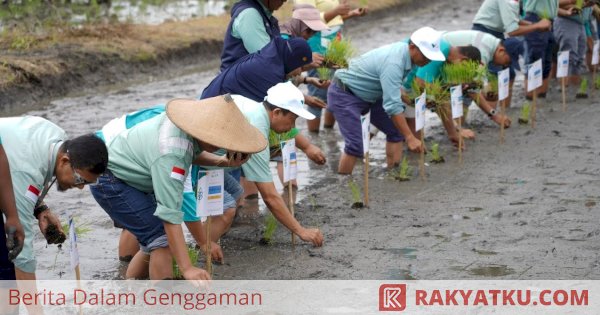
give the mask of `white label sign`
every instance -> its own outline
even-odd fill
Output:
[[[498,99],[501,100],[508,98],[509,94],[509,85],[510,77],[509,70],[508,68],[498,72]]]
[[[283,179],[285,183],[289,181],[297,178],[297,157],[296,150],[295,139],[289,139],[291,140],[281,142],[281,148],[283,163]]]
[[[77,238],[75,226],[74,221],[72,215],[69,219],[69,248],[70,258],[71,268],[74,269],[79,265],[79,257],[77,243]]]
[[[215,170],[200,170],[198,173],[196,200],[197,198],[196,213],[198,217],[218,216],[223,214],[224,198],[224,169],[217,169]]]
[[[599,63],[600,55],[599,57],[600,49],[600,43],[599,41],[595,41],[594,44],[593,49],[592,62],[591,60],[592,65],[596,65]]]
[[[415,131],[419,131],[424,128],[425,124],[426,101],[426,91],[424,91],[422,95],[416,99],[415,100]]]
[[[450,87],[451,99],[452,118],[454,119],[459,118],[463,116],[463,101],[462,86],[460,85],[456,85],[458,86],[454,86]]]
[[[528,76],[527,91],[529,92],[534,90],[541,86],[543,78],[542,77],[542,61],[543,60],[539,59],[533,63],[529,65]]]
[[[568,76],[569,68],[569,58],[570,52],[568,51],[561,51],[558,56],[557,65],[557,78],[561,78],[566,77]]]
[[[362,118],[361,119],[362,134],[363,146],[363,152],[365,155],[368,151],[369,153],[370,135],[369,129],[370,125],[370,112],[360,117]]]

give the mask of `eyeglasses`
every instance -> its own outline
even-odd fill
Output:
[[[74,180],[74,186],[85,185],[91,184],[95,184],[98,182],[96,181],[92,182],[88,181],[84,178],[72,167]]]

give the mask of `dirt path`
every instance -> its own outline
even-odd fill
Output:
[[[371,179],[371,207],[367,209],[350,209],[351,199],[348,178],[334,174],[342,143],[337,130],[310,137],[326,151],[329,161],[323,168],[309,163],[301,156],[303,199],[297,207],[297,217],[304,225],[321,227],[327,243],[319,250],[303,244],[291,249],[289,232],[280,227],[276,233],[274,246],[266,247],[258,244],[262,231],[263,219],[241,218],[222,240],[227,264],[215,267],[215,279],[469,279],[492,278],[521,279],[594,279],[600,276],[598,264],[600,183],[600,147],[597,99],[573,102],[565,115],[559,109],[559,93],[554,88],[538,114],[538,128],[516,125],[507,131],[507,144],[499,146],[497,130],[479,111],[471,110],[471,120],[479,138],[469,144],[463,167],[457,165],[457,155],[443,136],[439,127],[428,128],[428,134],[439,142],[448,163],[427,167],[428,180],[424,183],[415,176],[412,181],[400,183],[388,177],[383,169],[383,140],[380,135],[374,140]],[[48,117],[74,135],[95,130],[108,120],[126,112],[181,96],[193,97],[212,79],[214,72],[210,71],[162,81],[53,102],[50,108],[30,113]],[[119,264],[116,257],[118,231],[86,190],[49,194],[48,202],[65,218],[74,211],[93,230],[80,238],[82,277],[107,279],[119,276]],[[458,5],[453,1],[438,1],[425,9],[409,11],[355,26],[348,33],[361,52],[404,38],[414,29],[425,24],[441,29],[467,29],[480,0],[467,0]],[[73,278],[68,268],[68,253],[56,254],[56,247],[45,248],[40,238],[36,244],[40,278],[55,279],[60,276]],[[355,176],[360,185],[362,173],[359,166]],[[416,157],[411,155],[411,165],[416,168]],[[513,102],[518,105],[523,101],[518,98]],[[517,110],[511,113],[516,122]]]

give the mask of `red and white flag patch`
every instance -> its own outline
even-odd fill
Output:
[[[171,178],[177,179],[178,180],[182,182],[184,182],[185,178],[185,170],[181,168],[174,166],[172,169],[171,174]]]
[[[34,186],[33,185],[29,185],[24,195],[29,199],[35,203],[37,202],[40,192],[40,190]]]

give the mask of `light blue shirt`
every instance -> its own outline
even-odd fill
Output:
[[[391,116],[403,113],[405,109],[405,105],[401,99],[401,94],[400,90],[412,66],[408,45],[406,42],[399,42],[388,45],[370,51],[357,58],[351,60],[348,69],[336,70],[335,77],[342,81],[356,96],[366,102],[373,103],[380,99],[383,99],[383,107],[387,114]]]

